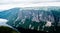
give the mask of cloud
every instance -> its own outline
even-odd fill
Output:
[[[45,2],[49,2],[52,1],[50,2],[55,1],[60,1],[58,0],[0,0],[0,4],[18,4],[29,3],[36,3]]]
[[[49,2],[52,1],[60,1],[58,0],[0,0],[0,12],[2,10],[6,10],[16,7],[36,7],[47,6],[60,6],[59,3],[60,5],[60,2]]]
[[[7,22],[9,20],[0,18],[0,23],[5,22]]]
[[[0,5],[0,10],[7,10],[13,8],[18,7],[22,8],[20,7],[41,7],[52,6],[59,6],[60,8],[60,2],[50,2],[46,3],[42,3],[32,4],[27,3],[29,4],[8,4]]]

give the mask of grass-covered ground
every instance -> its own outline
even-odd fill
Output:
[[[21,33],[19,32],[18,32],[15,30],[11,28],[4,26],[0,26],[0,33]]]

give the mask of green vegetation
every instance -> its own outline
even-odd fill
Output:
[[[15,30],[11,28],[4,26],[0,26],[0,33],[21,33],[19,32],[18,32]]]

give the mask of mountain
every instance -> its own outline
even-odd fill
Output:
[[[1,13],[0,11],[0,18],[5,19],[9,20],[8,21],[7,24],[12,25],[13,21],[14,22],[18,15],[19,9],[20,8],[13,8],[11,9],[2,11]]]
[[[60,24],[59,22],[60,20],[59,21],[60,17],[60,13],[59,9],[60,11],[59,7],[58,9],[54,8],[56,9],[52,8],[54,9],[50,8],[36,8],[38,9],[34,8],[11,8],[13,9],[2,11],[4,12],[0,12],[0,18],[6,19],[10,21],[7,22],[7,24],[19,30],[20,32],[21,30],[24,31],[23,29],[27,30],[25,29],[30,30],[42,31],[49,32],[53,32],[58,29],[55,28]]]
[[[25,29],[28,29],[40,31],[44,31],[48,32],[49,31],[53,32],[54,28],[55,27],[51,25],[53,24],[54,26],[53,22],[54,24],[54,17],[51,11],[49,10],[39,9],[41,8],[37,9],[34,8],[34,9],[29,8],[31,9],[27,8],[28,9],[24,8],[21,8],[21,9],[18,14],[18,18],[16,19],[14,23],[14,27],[15,27],[19,30],[18,28],[22,28],[21,27]]]

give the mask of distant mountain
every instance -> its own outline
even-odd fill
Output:
[[[7,23],[10,25],[12,25],[13,21],[15,21],[16,17],[17,19],[18,13],[20,8],[13,8],[11,9],[2,11],[1,13],[0,11],[0,18],[7,19],[9,21]]]

